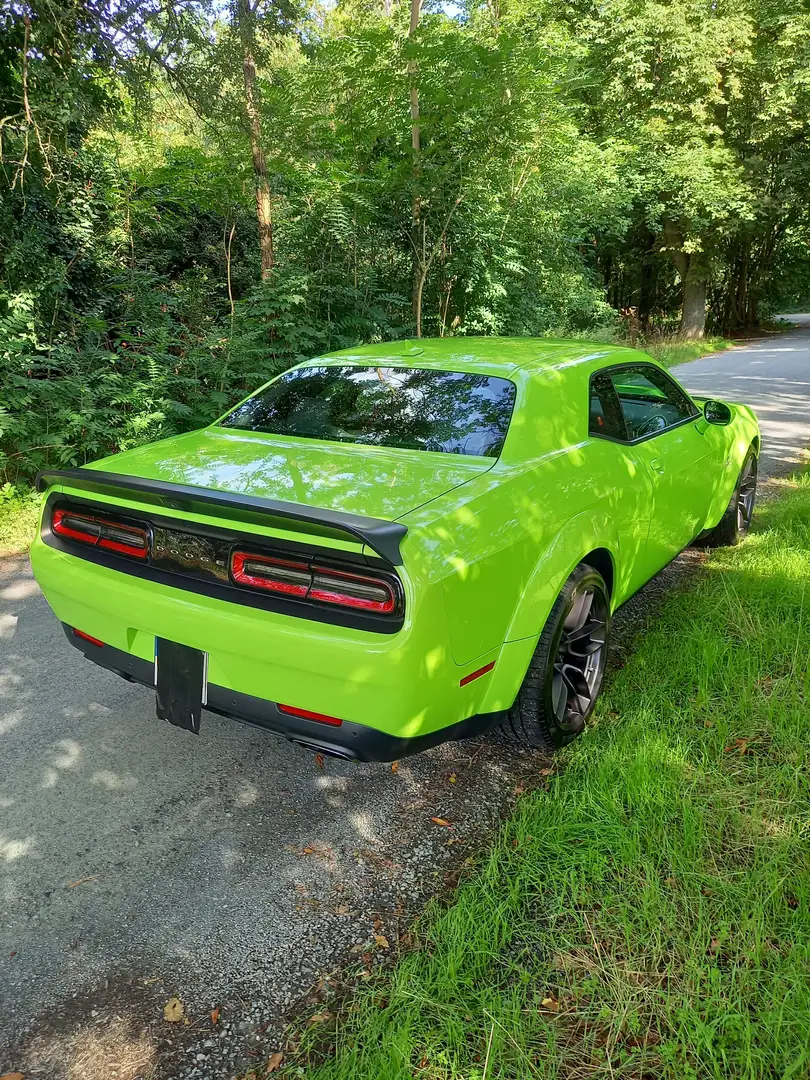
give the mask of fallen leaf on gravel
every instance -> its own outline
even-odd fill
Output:
[[[0,1080],[25,1080],[24,1074],[19,1072],[10,1072],[12,1073],[7,1073],[0,1076]]]
[[[373,921],[373,926],[375,931],[379,932],[382,928],[383,924],[381,919],[379,915],[376,915]]]
[[[349,913],[349,908],[346,904],[338,906],[335,910],[335,914],[340,915],[345,915]]]
[[[553,775],[555,769],[551,768],[544,768],[539,771],[539,775],[542,777],[547,777]]]
[[[432,817],[431,820],[434,823],[439,826],[445,827],[452,828],[451,822],[439,817]]]
[[[331,1017],[331,1015],[327,1009],[321,1012],[314,1014],[310,1019],[310,1024],[314,1024],[321,1023],[328,1021]]]
[[[282,1052],[276,1052],[269,1058],[266,1068],[266,1075],[276,1071],[280,1068],[283,1061],[284,1056]]]
[[[450,774],[448,778],[448,782],[452,784],[455,784],[457,780],[457,776],[455,772],[454,772]]]
[[[100,875],[93,875],[91,876],[85,877],[68,883],[68,888],[72,889],[80,885],[94,881],[98,879]],[[1,1077],[0,1080],[4,1080]]]
[[[393,773],[397,773],[399,768],[399,761],[395,761],[391,763],[391,772]]]
[[[542,999],[542,1006],[547,1010],[551,1012],[557,1012],[559,1009],[559,1001],[555,998],[550,996]]]
[[[323,769],[324,767],[324,755],[321,753],[315,753],[315,763],[318,768]]]
[[[179,1022],[184,1016],[184,1005],[176,996],[169,999],[164,1006],[163,1014],[166,1021],[173,1023]]]
[[[216,1026],[218,1024],[220,1016],[220,1006],[216,1006],[210,1013],[210,1018],[212,1026]]]
[[[375,937],[375,942],[377,946],[383,949],[389,949],[390,947],[388,940],[384,935],[378,934]]]

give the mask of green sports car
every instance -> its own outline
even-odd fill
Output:
[[[313,750],[359,760],[389,760],[500,725],[527,745],[554,749],[581,732],[603,681],[612,612],[690,543],[733,544],[747,531],[753,510],[760,434],[751,408],[691,397],[661,366],[639,351],[578,341],[455,338],[363,346],[307,361],[276,377],[209,427],[118,454],[84,468],[41,472],[37,486],[47,493],[40,530],[31,552],[34,573],[71,643],[97,664],[155,689],[158,717],[197,733],[203,708],[273,731]]]

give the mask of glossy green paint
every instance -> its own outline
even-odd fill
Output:
[[[612,607],[616,608],[703,529],[716,525],[726,508],[747,449],[759,438],[756,417],[746,406],[732,406],[732,423],[722,428],[699,418],[631,446],[588,435],[589,377],[597,370],[620,363],[655,362],[636,351],[597,344],[526,339],[460,338],[366,346],[317,359],[317,363],[398,365],[479,372],[513,380],[517,389],[515,411],[499,460],[236,432],[217,426],[119,454],[90,468],[258,495],[402,521],[409,529],[402,546],[406,615],[402,630],[390,636],[349,629],[248,608],[148,582],[51,549],[38,539],[31,552],[35,575],[59,618],[113,645],[149,660],[156,634],[208,651],[210,681],[239,691],[356,721],[402,737],[437,730],[479,712],[494,712],[512,704],[553,601],[574,567],[593,552],[613,571]],[[318,528],[272,528],[244,515],[239,524],[260,535],[307,539],[330,547],[359,548]],[[460,688],[460,678],[495,659],[493,672]],[[222,524],[217,514],[176,513],[174,519]],[[137,508],[136,498],[109,498],[106,502]]]

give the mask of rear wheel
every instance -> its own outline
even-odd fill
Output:
[[[513,706],[505,715],[502,729],[523,745],[551,750],[564,746],[581,733],[593,708],[602,683],[606,664],[610,621],[609,593],[602,576],[588,564],[580,564],[568,579],[556,601],[541,635],[526,676]]]
[[[734,546],[746,536],[750,528],[755,504],[757,483],[757,459],[752,447],[746,457],[729,504],[719,523],[703,537],[701,543],[708,547]]]

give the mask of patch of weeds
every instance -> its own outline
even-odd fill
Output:
[[[24,552],[28,549],[34,534],[41,507],[41,497],[36,491],[6,483],[0,489],[0,556]]]

